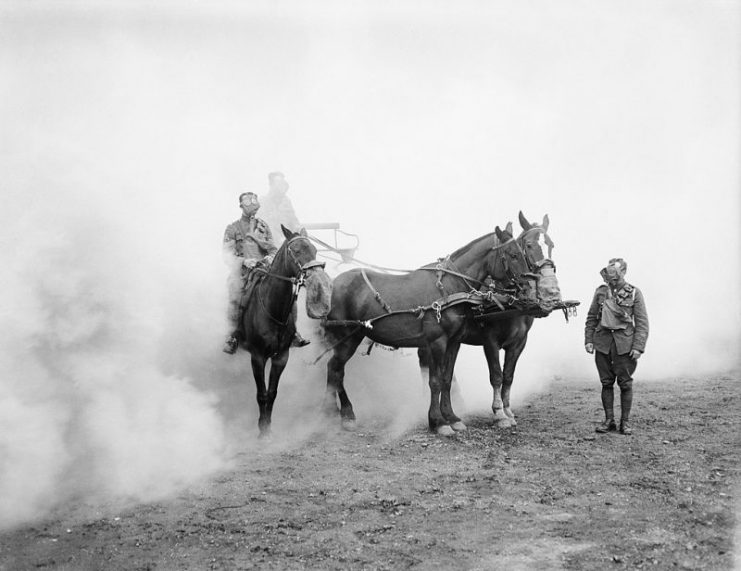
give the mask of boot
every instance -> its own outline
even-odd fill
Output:
[[[614,418],[613,406],[614,396],[613,387],[603,385],[601,393],[601,398],[605,415],[605,419],[601,424],[596,427],[595,431],[599,433],[605,433],[617,430]]]
[[[601,424],[596,427],[595,431],[598,433],[605,433],[617,430],[616,424],[614,418],[609,418],[604,420]]]
[[[297,331],[292,341],[291,346],[296,347],[303,347],[311,343],[310,342],[310,341],[302,337]]]
[[[632,388],[621,389],[621,412],[620,433],[626,435],[632,435],[632,430],[629,424],[630,413],[632,406]]]

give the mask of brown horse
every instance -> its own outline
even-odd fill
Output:
[[[510,394],[517,362],[526,345],[528,335],[535,318],[531,312],[521,312],[496,319],[496,312],[491,314],[493,318],[485,321],[475,321],[470,314],[461,342],[468,345],[482,346],[488,364],[489,378],[493,391],[492,408],[496,424],[501,427],[515,426],[516,422],[510,406]],[[531,224],[520,211],[519,220],[523,230],[522,234],[516,239],[525,253],[531,270],[535,273],[551,255],[553,244],[547,234],[549,223],[548,215],[544,216],[542,224]],[[424,376],[430,365],[430,356],[425,347],[418,350],[419,361]],[[541,233],[549,249],[549,257],[544,257],[539,241]],[[546,305],[536,316],[543,317],[550,313]],[[499,353],[504,350],[504,369],[501,367]],[[511,223],[506,228],[511,231]]]
[[[244,338],[241,346],[251,354],[252,369],[257,389],[257,400],[259,408],[259,428],[261,437],[269,434],[273,407],[277,394],[280,377],[288,361],[290,345],[295,335],[296,314],[293,309],[300,287],[306,286],[306,309],[309,316],[315,318],[325,317],[328,311],[330,296],[330,280],[323,269],[325,263],[316,261],[316,249],[311,243],[303,229],[298,234],[282,227],[286,240],[280,247],[268,269],[258,267],[254,270],[257,274],[249,296],[243,317]],[[268,388],[265,383],[265,365],[269,358],[271,362]]]
[[[332,415],[338,411],[346,428],[354,425],[355,415],[344,386],[345,365],[365,337],[384,345],[399,347],[424,347],[430,356],[430,381],[431,400],[428,414],[429,428],[441,434],[452,434],[454,430],[464,430],[465,426],[453,411],[450,400],[450,382],[469,308],[467,296],[489,276],[502,281],[517,282],[529,269],[521,247],[510,234],[497,227],[495,232],[476,239],[439,262],[402,275],[394,275],[361,269],[354,269],[338,275],[334,280],[331,307],[326,324],[327,337],[333,343],[333,355],[328,364],[325,410]]]

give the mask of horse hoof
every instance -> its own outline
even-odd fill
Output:
[[[272,439],[272,433],[268,430],[264,431],[260,431],[259,435],[259,439],[264,442],[270,442]]]
[[[513,419],[507,418],[500,418],[495,420],[495,423],[497,427],[502,428],[506,428],[514,426],[516,424]]]
[[[357,425],[356,420],[352,419],[342,419],[341,424],[342,428],[347,431],[352,432],[356,431],[357,429]]]
[[[467,427],[462,421],[458,421],[456,422],[455,422],[450,425],[453,430],[457,432],[467,431]]]
[[[441,425],[436,428],[436,433],[441,436],[452,436],[456,433],[450,425]]]

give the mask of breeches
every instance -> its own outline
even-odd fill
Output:
[[[230,323],[235,324],[240,320],[240,305],[244,291],[245,281],[240,275],[230,275],[227,281],[228,298],[227,317]]]
[[[612,387],[616,381],[621,390],[632,388],[632,375],[635,371],[637,366],[637,361],[631,358],[629,353],[618,355],[616,345],[613,339],[608,355],[595,350],[595,360],[600,380],[603,387]]]

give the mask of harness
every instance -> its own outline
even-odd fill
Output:
[[[394,310],[390,306],[372,284],[364,268],[359,269],[366,284],[380,305],[384,309],[385,313],[366,320],[325,320],[324,324],[329,326],[356,325],[361,326],[369,330],[373,329],[373,325],[376,321],[393,315],[412,314],[416,315],[418,319],[422,319],[427,311],[431,310],[435,312],[435,317],[438,324],[442,321],[442,312],[454,306],[465,304],[476,306],[496,304],[500,310],[505,310],[504,305],[496,299],[494,290],[482,292],[474,287],[471,282],[484,286],[483,282],[471,276],[461,273],[455,268],[451,259],[447,256],[439,259],[437,265],[423,267],[419,270],[433,271],[437,273],[436,285],[444,296],[427,305],[419,305],[413,308]],[[442,281],[443,274],[448,274],[461,278],[469,289],[468,291],[446,294]],[[499,258],[510,283],[514,284],[515,289],[499,290],[508,293],[519,291],[520,287],[516,281],[517,276],[513,272],[505,254],[500,252]],[[499,250],[514,240],[519,252],[531,268],[530,262],[515,237],[505,242],[493,246],[491,250]],[[452,269],[445,266],[452,265]],[[515,300],[514,295],[511,301]]]

